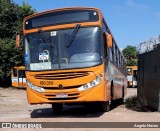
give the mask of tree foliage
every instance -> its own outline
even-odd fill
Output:
[[[136,66],[137,64],[137,54],[138,54],[137,50],[135,46],[127,45],[128,46],[124,49],[123,49],[122,53],[123,52],[124,57],[125,57],[127,62],[127,66]]]
[[[16,4],[11,0],[0,0],[0,84],[4,83],[6,80],[10,80],[10,73],[11,67],[21,65],[23,64],[23,49],[21,48],[17,50],[15,47],[15,40],[16,32],[22,31],[22,27],[23,19],[27,16],[32,14],[35,13],[35,9],[34,9],[29,5],[28,4],[23,2],[22,5],[22,6]]]

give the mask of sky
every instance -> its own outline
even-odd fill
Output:
[[[119,47],[119,48],[123,49],[124,48],[128,45],[130,45],[138,47],[139,44],[150,39],[152,36],[152,38],[157,36],[160,35],[160,0],[13,0],[15,3],[21,5],[23,1],[27,3],[33,7],[38,12],[59,8],[68,7],[80,6],[95,7],[100,8],[102,12],[113,35]]]

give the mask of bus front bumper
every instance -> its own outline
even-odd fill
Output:
[[[43,93],[37,92],[27,87],[27,92],[28,102],[31,104],[44,104],[61,103],[81,103],[86,102],[103,101],[109,101],[110,99],[110,92],[109,88],[105,87],[103,82],[100,83],[100,84],[94,87],[83,91],[67,90],[62,90],[55,92],[57,91],[45,92]]]

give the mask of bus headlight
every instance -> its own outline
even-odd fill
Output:
[[[98,83],[99,85],[102,79],[102,75],[101,77],[100,75],[96,77],[96,79],[84,85],[79,87],[78,90],[78,91],[82,91],[87,89],[92,88],[98,85]]]
[[[41,87],[36,86],[31,83],[27,80],[26,83],[28,87],[35,91],[40,92],[45,92],[45,89]]]

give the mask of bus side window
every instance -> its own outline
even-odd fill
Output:
[[[118,68],[119,66],[119,55],[118,48],[119,47],[115,46],[115,53],[116,51],[115,55],[116,59],[116,64]]]
[[[102,19],[103,23],[102,27],[103,35],[103,39],[104,53],[104,58],[107,59],[108,59],[108,54],[109,56],[106,43],[106,37],[105,33],[107,32],[107,28],[103,20]]]
[[[113,42],[112,49],[112,62],[115,63],[114,50],[114,44]]]
[[[106,60],[108,56],[107,55],[107,46],[105,40],[106,42],[106,38],[104,33],[103,35],[104,45],[104,57]]]
[[[19,70],[18,72],[19,78],[26,78],[25,74],[25,70]]]
[[[110,61],[113,62],[112,49],[112,48],[109,49],[110,57]]]
[[[117,54],[116,44],[114,44],[114,50],[113,48],[114,52],[114,63],[117,67],[117,56],[116,58]]]
[[[16,77],[17,77],[17,69],[14,69],[13,67],[13,76]]]

